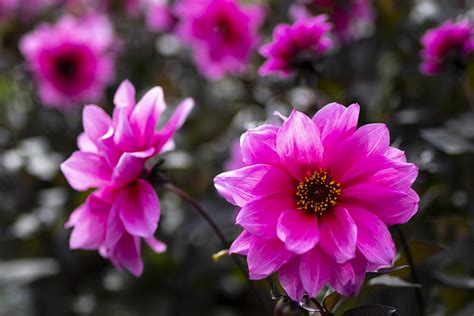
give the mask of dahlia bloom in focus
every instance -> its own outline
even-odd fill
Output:
[[[467,20],[464,20],[456,23],[449,20],[440,26],[427,31],[421,40],[423,47],[421,54],[423,61],[420,68],[423,73],[427,75],[434,75],[439,73],[443,67],[452,62],[454,67],[461,68],[465,66],[468,55],[474,52],[474,25]]]
[[[347,108],[339,104],[333,103],[324,107],[311,118],[295,109],[280,127],[263,125],[254,130],[250,130],[242,136],[241,147],[245,167],[218,175],[214,180],[217,190],[229,202],[241,208],[235,222],[245,229],[230,247],[230,253],[246,255],[251,279],[262,279],[277,271],[282,286],[293,300],[300,300],[305,292],[313,298],[325,284],[329,284],[338,292],[344,295],[353,295],[358,292],[364,280],[365,273],[393,265],[395,254],[395,246],[388,229],[389,225],[405,223],[417,212],[419,197],[411,187],[417,175],[417,166],[407,162],[403,152],[389,145],[389,133],[385,124],[369,124],[357,128],[359,106],[354,104]]]
[[[332,26],[328,23],[326,15],[321,15],[311,18],[302,18],[297,20],[293,25],[281,24],[276,27],[273,33],[273,42],[263,45],[260,49],[260,54],[269,59],[259,68],[259,75],[266,75],[274,73],[278,73],[281,77],[287,77],[293,71],[305,71],[313,69],[313,71],[318,58],[330,49],[334,45],[328,33]]]
[[[180,22],[177,27],[177,33],[184,43],[191,45],[193,50],[195,63],[202,74],[211,79],[217,79],[227,74],[239,74],[245,70],[251,54],[260,41],[260,37],[256,32],[262,23],[265,15],[264,7],[255,5],[240,6],[236,0],[181,0],[176,5],[175,10]]]
[[[338,37],[343,42],[347,42],[357,36],[360,26],[369,23],[371,23],[374,17],[372,6],[369,0],[347,0],[343,1],[333,0],[314,0],[316,5],[329,9],[331,12],[331,19],[334,25],[334,30]]]
[[[26,60],[27,66],[32,72],[37,83],[41,100],[46,106],[65,108],[73,106],[86,101],[95,101],[101,98],[106,87],[114,78],[114,67],[117,43],[111,24],[105,16],[97,15],[88,15],[81,18],[77,18],[70,16],[64,16],[54,25],[42,24],[33,31],[25,35],[20,42],[20,49]]]
[[[156,87],[147,92],[138,103],[135,103],[135,91],[130,82],[124,81],[116,92],[114,100],[115,107],[112,119],[97,105],[87,105],[83,111],[84,132],[78,138],[79,150],[75,152],[61,165],[61,169],[68,182],[75,190],[84,191],[94,188],[98,189],[88,197],[87,201],[72,213],[65,227],[74,227],[69,241],[71,249],[80,249],[99,250],[102,256],[110,259],[118,268],[124,267],[137,276],[142,273],[143,265],[140,255],[141,238],[156,252],[162,252],[167,248],[164,244],[154,238],[160,215],[160,206],[158,197],[151,184],[140,177],[149,171],[145,166],[146,161],[173,147],[172,137],[176,130],[183,124],[193,107],[193,102],[190,98],[183,101],[166,124],[159,130],[155,130],[161,115],[166,109],[162,88]]]

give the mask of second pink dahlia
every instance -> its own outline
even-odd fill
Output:
[[[354,104],[347,108],[334,102],[324,107],[311,118],[295,110],[280,126],[264,125],[255,130],[251,130],[242,136],[241,149],[245,167],[218,175],[214,180],[217,190],[229,202],[241,208],[235,222],[245,229],[231,246],[230,252],[246,255],[251,279],[262,279],[277,271],[282,285],[292,299],[300,300],[305,292],[313,298],[326,283],[343,295],[353,295],[358,292],[364,280],[365,273],[392,265],[395,257],[395,246],[388,229],[389,225],[405,223],[417,212],[419,197],[411,187],[418,174],[417,166],[407,162],[403,152],[390,146],[389,132],[385,124],[369,124],[357,128],[359,106]]]

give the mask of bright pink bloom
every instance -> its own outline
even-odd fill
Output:
[[[332,26],[328,23],[326,15],[320,15],[309,19],[301,18],[292,25],[281,24],[276,27],[273,33],[273,42],[263,45],[260,49],[260,53],[269,59],[259,68],[259,74],[262,75],[277,73],[282,77],[288,76],[292,71],[312,69],[318,58],[330,49],[334,45],[328,33]]]
[[[172,13],[171,8],[167,0],[146,0],[144,3],[144,7],[146,18],[146,25],[149,30],[153,32],[166,32],[171,31],[175,24],[176,20]]]
[[[140,256],[140,242],[142,237],[156,252],[164,251],[165,246],[153,238],[160,216],[160,209],[158,197],[151,184],[139,177],[148,171],[145,167],[146,161],[165,151],[173,148],[172,135],[183,124],[193,107],[193,100],[185,99],[177,108],[170,120],[159,130],[155,130],[161,115],[166,109],[162,88],[156,87],[147,92],[139,102],[135,104],[135,89],[130,82],[124,81],[116,92],[114,100],[115,106],[113,117],[109,117],[100,107],[93,105],[86,106],[83,111],[84,132],[78,138],[79,151],[74,152],[61,166],[62,171],[71,186],[78,191],[84,191],[94,188],[99,189],[90,195],[86,202],[73,212],[65,227],[74,227],[70,241],[70,247],[74,249],[98,249],[103,256],[109,258],[118,267],[124,267],[136,275],[141,275],[143,266]]]
[[[342,42],[346,42],[356,37],[360,27],[360,25],[372,22],[374,16],[372,6],[369,0],[348,0],[344,1],[332,0],[314,0],[315,4],[329,9],[330,11],[332,21],[334,25],[334,29],[339,38]]]
[[[474,25],[467,20],[464,20],[456,23],[449,20],[440,26],[427,31],[421,40],[423,47],[421,54],[423,61],[420,68],[423,73],[427,75],[434,75],[440,72],[447,62],[450,56],[455,67],[459,66],[462,67],[465,62],[468,55],[474,52]]]
[[[65,108],[87,101],[96,101],[101,97],[105,88],[114,78],[114,65],[117,43],[111,24],[105,16],[95,15],[89,15],[82,18],[77,18],[70,16],[64,16],[54,25],[42,24],[33,31],[22,38],[20,42],[20,49],[37,82],[41,99],[46,106]]]
[[[389,133],[385,124],[370,124],[357,128],[359,106],[354,104],[347,108],[339,104],[332,103],[319,110],[312,119],[300,112],[293,111],[280,127],[265,125],[242,135],[241,150],[246,167],[220,174],[214,179],[215,185],[220,194],[231,203],[241,208],[235,222],[245,229],[231,246],[230,252],[246,255],[251,279],[262,279],[277,271],[281,283],[292,299],[300,300],[305,291],[313,298],[325,284],[329,284],[342,295],[352,295],[359,291],[366,272],[392,265],[395,255],[395,246],[387,226],[406,222],[417,212],[419,197],[411,187],[417,175],[417,166],[407,163],[403,152],[389,145]]]
[[[234,0],[182,0],[176,4],[176,14],[179,18],[180,22],[177,27],[177,32],[185,44],[190,44],[194,52],[194,60],[203,75],[211,79],[216,79],[228,74],[239,74],[245,70],[252,53],[260,41],[260,37],[257,33],[258,27],[262,24],[265,14],[264,7],[253,5],[241,6]]]

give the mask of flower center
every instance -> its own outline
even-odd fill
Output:
[[[296,192],[295,196],[298,209],[304,210],[321,215],[336,204],[341,192],[341,186],[339,182],[334,181],[329,172],[322,170],[318,170],[311,175],[304,178],[296,187]]]

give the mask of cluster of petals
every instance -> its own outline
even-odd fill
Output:
[[[332,0],[314,0],[316,5],[330,10],[331,18],[334,25],[334,30],[338,37],[343,43],[351,40],[357,36],[358,30],[360,25],[364,25],[371,22],[374,18],[373,8],[370,2],[372,0],[348,0],[344,1]]]
[[[135,105],[135,90],[130,82],[124,81],[116,92],[114,99],[115,106],[112,118],[99,107],[95,105],[87,105],[83,111],[83,121],[84,131],[78,138],[79,150],[75,152],[61,165],[61,169],[68,182],[75,190],[82,191],[97,188],[86,201],[72,213],[65,227],[74,227],[69,241],[72,249],[80,249],[99,250],[102,256],[110,259],[118,268],[124,267],[137,276],[142,273],[143,265],[140,254],[141,238],[157,253],[165,251],[165,245],[154,238],[160,215],[160,206],[158,197],[152,185],[140,176],[148,171],[145,165],[147,160],[173,148],[172,135],[183,124],[193,107],[193,102],[190,98],[181,102],[167,123],[159,130],[154,129],[166,107],[162,90],[159,86],[149,90]]]
[[[264,7],[257,5],[250,5],[242,6],[235,0],[180,0],[175,6],[175,14],[180,17],[176,30],[177,34],[185,44],[190,45],[192,49],[195,63],[200,72],[209,79],[217,79],[227,74],[239,74],[245,71],[252,53],[261,40],[257,30],[263,22],[265,15]]]
[[[439,73],[443,68],[449,55],[453,54],[455,58],[465,58],[474,51],[474,25],[466,19],[458,22],[447,21],[442,25],[427,31],[422,38],[421,41],[423,48],[421,52],[421,56],[423,60],[420,68],[423,73],[427,75],[434,75]]]
[[[332,28],[331,24],[327,22],[327,16],[323,15],[319,15],[311,18],[300,18],[292,25],[284,24],[280,24],[274,29],[272,42],[264,45],[260,48],[260,54],[268,59],[259,69],[259,75],[266,75],[275,73],[283,77],[287,77],[301,63],[315,59],[325,53],[333,46],[333,42],[330,37],[329,32]]]
[[[26,60],[27,66],[32,73],[37,83],[41,100],[46,106],[65,108],[85,102],[96,101],[102,97],[105,88],[114,78],[114,69],[115,59],[118,47],[118,42],[110,22],[106,16],[94,14],[90,14],[82,17],[64,16],[54,25],[42,23],[36,29],[22,37],[19,45],[22,53]]]
[[[337,103],[332,103],[322,108],[311,118],[295,110],[284,121],[281,126],[262,125],[243,134],[241,138],[241,150],[245,167],[220,174],[214,180],[216,189],[229,202],[241,208],[235,222],[244,229],[231,246],[230,253],[246,255],[251,279],[263,279],[276,271],[283,287],[292,299],[300,300],[305,292],[312,297],[316,296],[320,289],[328,284],[343,295],[355,295],[364,281],[365,273],[393,265],[396,250],[388,226],[407,222],[417,211],[419,199],[417,194],[411,187],[418,173],[417,166],[407,162],[404,152],[390,146],[389,132],[385,124],[369,124],[358,127],[359,106],[354,104],[347,108]],[[301,207],[302,203],[322,203],[318,213]],[[306,200],[301,201],[298,193],[303,188]],[[324,205],[328,201],[333,204]]]

